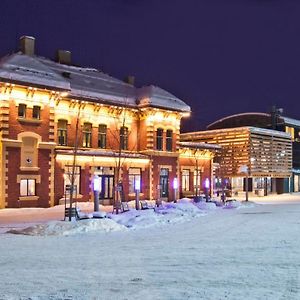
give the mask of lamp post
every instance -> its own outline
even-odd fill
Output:
[[[94,199],[94,211],[97,212],[99,211],[99,193],[101,189],[101,184],[100,177],[96,175],[95,175],[93,179],[93,183]]]
[[[210,183],[209,178],[206,178],[205,181],[205,194],[206,202],[208,202],[209,193]]]
[[[241,167],[240,165],[238,172],[242,174],[245,174],[246,175],[245,182],[245,197],[246,202],[248,202],[249,194],[248,182],[249,180],[248,181],[249,175],[249,167],[246,165],[242,165]]]
[[[139,210],[139,195],[141,187],[141,182],[139,178],[138,177],[135,181],[135,206],[136,210]]]
[[[177,198],[178,184],[178,179],[175,177],[173,181],[174,196],[174,200],[175,204],[177,202]]]

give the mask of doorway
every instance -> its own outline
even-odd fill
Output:
[[[99,200],[109,200],[113,199],[114,181],[114,168],[110,167],[97,167],[95,171],[95,175],[98,175],[100,183]]]
[[[163,198],[168,198],[169,194],[169,170],[166,168],[162,168],[160,171],[160,178],[161,196]]]

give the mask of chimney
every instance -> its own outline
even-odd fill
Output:
[[[71,63],[71,52],[66,50],[57,50],[56,59],[58,63],[63,64],[70,65]]]
[[[30,36],[22,36],[20,39],[20,49],[22,53],[27,55],[32,56],[35,54],[35,38]]]
[[[124,82],[134,86],[135,82],[135,77],[133,76],[129,76],[131,75],[127,76],[124,80]]]

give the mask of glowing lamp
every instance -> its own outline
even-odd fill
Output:
[[[136,191],[140,191],[141,187],[141,181],[138,179],[136,179],[135,182],[135,189]]]
[[[210,182],[208,178],[206,178],[205,181],[205,188],[208,189],[209,189],[210,185]]]
[[[178,182],[177,178],[174,178],[173,183],[173,187],[174,189],[178,189]]]
[[[93,181],[93,185],[94,191],[98,191],[98,193],[101,189],[101,181],[99,176],[94,176]]]

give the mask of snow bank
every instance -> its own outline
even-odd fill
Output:
[[[224,207],[222,208],[227,209],[239,208],[241,207],[241,203],[240,202],[233,199],[234,200],[229,200],[226,202]]]
[[[203,210],[213,210],[217,209],[217,205],[213,202],[209,202],[201,201],[194,204],[200,209]]]
[[[198,207],[193,204],[190,199],[182,199],[177,203],[166,203],[161,206],[154,209],[140,210],[139,211],[133,210],[117,215],[113,214],[108,214],[107,216],[119,224],[133,229],[144,228],[159,226],[172,223],[180,223],[188,221],[195,217],[202,216],[205,214]]]
[[[7,233],[28,235],[35,236],[58,236],[73,235],[82,233],[93,232],[104,232],[119,231],[126,230],[126,227],[113,221],[109,219],[92,219],[88,220],[85,220],[69,222],[65,221],[54,221],[44,224],[40,224],[33,226],[31,226],[21,230],[15,230],[15,229],[7,231]]]

